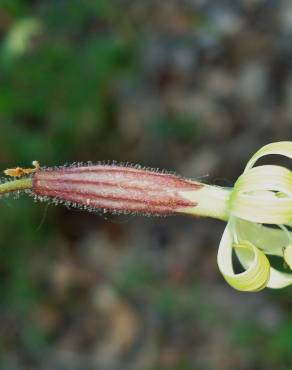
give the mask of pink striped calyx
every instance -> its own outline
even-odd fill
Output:
[[[70,206],[91,210],[99,210],[108,211],[114,213],[157,215],[169,215],[179,213],[190,213],[193,208],[197,206],[197,202],[184,196],[182,194],[200,190],[204,185],[200,183],[182,178],[172,174],[158,172],[154,170],[114,165],[101,165],[89,165],[54,168],[40,169],[33,174],[31,192],[40,199],[48,200],[52,200],[63,203]]]

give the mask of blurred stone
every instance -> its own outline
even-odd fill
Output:
[[[204,177],[205,178],[216,172],[216,167],[218,166],[219,160],[218,153],[210,147],[203,147],[202,149],[198,150],[194,153],[192,157],[188,158],[180,167],[179,171],[187,177],[197,179],[204,181]]]
[[[158,116],[160,115],[162,109],[159,98],[155,99],[155,96],[151,96],[150,94],[142,96],[139,91],[126,98],[120,108],[118,125],[119,124],[118,130],[120,134],[125,141],[134,143],[140,140],[145,135],[146,131],[147,123],[154,120]]]
[[[243,102],[253,104],[251,105],[258,104],[264,98],[267,92],[267,69],[264,63],[260,63],[257,61],[255,62],[250,62],[244,65],[240,71],[239,80],[237,88],[238,94],[240,98]]]
[[[236,2],[230,3],[229,6],[219,5],[215,2],[213,2],[209,9],[208,13],[211,31],[213,29],[214,34],[218,36],[226,36],[233,35],[239,32],[243,26],[242,19],[236,7]]]
[[[55,262],[51,271],[51,281],[53,284],[55,293],[60,297],[65,297],[69,292],[71,287],[81,286],[85,286],[91,283],[92,277],[92,273],[88,269],[84,269],[79,265],[77,265],[74,261],[66,260],[63,260]]]
[[[292,30],[292,4],[290,0],[283,0],[279,2],[279,25],[282,30],[286,33],[290,34],[291,36]]]
[[[277,331],[280,326],[283,322],[284,316],[280,309],[275,305],[267,305],[262,311],[261,309],[261,313],[257,315],[257,319],[260,325],[263,329],[265,331],[267,331],[273,333]]]
[[[205,86],[208,94],[215,97],[220,98],[224,98],[228,99],[233,98],[237,95],[238,89],[236,77],[229,73],[224,69],[214,68],[206,74]]]
[[[94,355],[96,364],[102,368],[111,368],[116,367],[133,346],[137,338],[140,326],[137,314],[133,308],[109,286],[101,286],[96,292],[94,299],[94,303],[98,311],[98,314],[103,316],[103,320],[106,325],[106,333],[97,347]]]
[[[46,333],[46,335],[51,334],[62,324],[61,321],[61,317],[60,313],[57,309],[56,307],[51,306],[47,304],[40,304],[35,308],[34,313],[34,320],[38,323],[38,327]]]
[[[291,124],[292,118],[292,73],[287,80],[286,83],[285,91],[284,106],[284,111],[288,120],[289,124]]]
[[[169,104],[172,104],[173,108],[180,112],[196,117],[201,127],[202,131],[208,135],[209,139],[214,138],[219,142],[220,138],[229,137],[231,122],[224,108],[203,90],[201,93],[193,94],[189,94],[183,93],[179,94],[175,93],[168,95]]]

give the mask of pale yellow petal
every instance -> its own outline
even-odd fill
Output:
[[[290,285],[292,285],[292,274],[281,272],[273,268],[271,268],[270,271],[270,277],[269,281],[267,285],[268,288],[278,289],[286,287]]]
[[[292,220],[292,172],[284,167],[271,165],[255,167],[250,169],[240,176],[236,183],[230,199],[230,210],[231,214],[237,217],[254,222],[274,224],[289,224]]]
[[[232,228],[230,221],[226,227],[220,243],[217,259],[219,268],[226,281],[234,288],[241,291],[258,291],[262,289],[266,286],[269,279],[270,269],[270,265],[268,260],[264,253],[258,249],[251,243],[248,241],[241,241],[240,243],[234,244]],[[232,262],[232,250],[234,246],[241,255],[241,259],[245,261],[246,271],[235,275]]]
[[[286,263],[292,271],[292,244],[290,244],[286,247],[285,248],[283,253],[284,259]]]
[[[234,228],[239,240],[249,240],[253,244],[260,249],[266,254],[270,255],[283,256],[283,248],[288,245],[290,241],[289,236],[284,231],[280,229],[276,229],[264,226],[263,225],[246,221],[245,220],[235,219],[234,222]],[[292,233],[288,232],[291,238],[292,238]]]
[[[283,257],[283,252],[285,255],[285,247],[288,246],[287,255],[288,259],[292,256],[288,257],[288,253],[291,253],[290,244],[288,244],[292,233],[288,231],[284,231],[280,229],[274,229],[258,224],[236,219],[237,220],[233,220],[233,232],[235,232],[239,240],[247,239],[267,254],[275,255]],[[292,285],[292,274],[281,272],[271,267],[269,280],[266,287],[277,289]],[[242,265],[247,269],[249,265],[239,249],[235,251]]]
[[[286,141],[282,141],[284,142],[279,142],[273,143],[266,145],[257,151],[252,157],[247,164],[244,171],[248,171],[251,167],[253,167],[256,161],[262,157],[268,155],[282,155],[292,159],[292,142]]]

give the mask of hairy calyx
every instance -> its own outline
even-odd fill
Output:
[[[135,213],[151,215],[168,215],[178,213],[188,213],[192,208],[196,207],[197,202],[183,196],[184,192],[191,192],[200,189],[203,185],[197,182],[184,179],[172,174],[156,172],[152,170],[112,165],[89,165],[85,166],[75,166],[52,169],[41,169],[35,172],[32,179],[32,186],[31,191],[37,196],[46,199],[53,199],[74,206],[92,210],[101,209],[115,213]]]

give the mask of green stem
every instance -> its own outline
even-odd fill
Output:
[[[16,191],[20,190],[24,190],[32,188],[32,178],[22,178],[13,181],[9,181],[0,184],[0,195]]]

